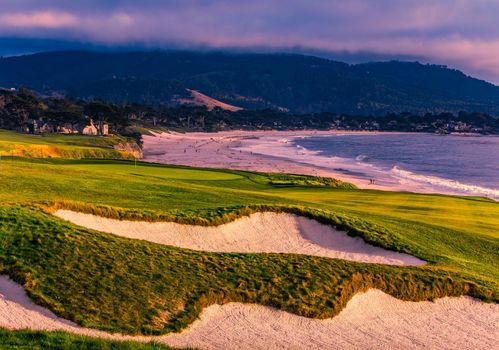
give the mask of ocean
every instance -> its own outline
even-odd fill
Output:
[[[372,134],[342,134],[296,138],[290,140],[295,146],[312,155],[316,164],[320,164],[322,158],[325,164],[335,164],[334,170],[374,180],[393,181],[415,183],[437,191],[451,191],[471,195],[487,196],[499,200],[499,136],[476,136],[403,133],[374,133]]]

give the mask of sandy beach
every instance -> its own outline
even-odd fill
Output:
[[[302,131],[232,131],[212,133],[197,132],[193,133],[186,133],[166,132],[143,136],[144,145],[143,152],[145,161],[161,163],[201,167],[288,173],[330,177],[355,184],[358,188],[397,191],[406,191],[426,193],[442,193],[455,194],[459,193],[451,190],[436,191],[433,187],[405,179],[395,179],[380,172],[374,184],[370,183],[369,178],[355,169],[355,165],[349,165],[349,170],[335,158],[327,159],[318,156],[315,152],[293,146],[292,139],[310,136],[326,136],[343,134],[347,132],[334,131],[300,130]],[[348,132],[358,134],[374,134],[371,132]]]

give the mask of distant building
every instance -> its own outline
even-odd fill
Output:
[[[58,125],[56,130],[57,133],[66,134],[71,134],[76,133],[78,132],[76,128],[76,126],[74,126],[68,123],[64,123],[66,124]]]
[[[101,135],[102,136],[109,134],[109,123],[102,123],[98,128],[91,119],[86,123],[81,123],[75,124],[65,123],[59,124],[41,119],[29,119],[21,129],[22,132],[33,134],[49,133],[72,134],[77,134],[97,136]]]
[[[96,123],[95,125],[91,119],[90,119],[88,124],[78,131],[82,134],[85,135],[97,135],[104,136],[109,134],[109,124],[105,122],[100,123],[96,125]]]
[[[102,126],[102,130],[101,134],[104,135],[108,135],[109,133],[109,124],[107,123],[103,123]]]
[[[41,133],[51,133],[55,132],[55,128],[53,125],[46,122],[42,122],[38,124],[38,132]]]
[[[90,120],[88,125],[85,126],[79,130],[80,133],[84,135],[98,135],[98,131],[97,127],[93,124],[92,120]]]

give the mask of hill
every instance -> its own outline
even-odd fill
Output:
[[[310,56],[275,54],[250,54],[200,53],[180,51],[112,53],[77,51],[44,53],[0,59],[0,86],[9,87],[24,86],[44,94],[60,93],[84,99],[100,98],[115,102],[128,102],[171,106],[190,95],[188,88],[227,104],[247,109],[259,109],[268,108],[286,110],[296,113],[307,113],[329,111],[337,113],[374,114],[397,113],[406,111],[413,113],[474,111],[499,115],[499,87],[484,81],[467,76],[461,72],[444,66],[394,61],[353,65]]]

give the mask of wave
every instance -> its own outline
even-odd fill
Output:
[[[356,161],[361,162],[365,162],[369,160],[369,156],[365,155],[361,155],[363,154],[356,156],[355,159]]]
[[[396,176],[414,181],[426,183],[431,185],[444,187],[453,189],[459,191],[484,195],[495,199],[499,198],[499,190],[475,185],[462,183],[455,180],[442,178],[434,176],[423,175],[414,173],[400,168],[395,166],[389,171],[395,176]]]

